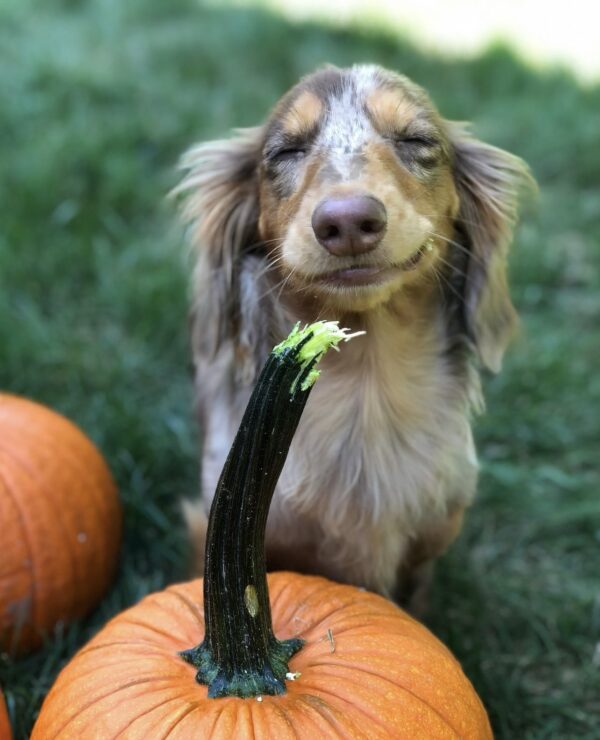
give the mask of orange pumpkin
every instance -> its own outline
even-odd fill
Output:
[[[296,680],[287,681],[287,694],[247,699],[235,697],[207,699],[207,687],[195,682],[195,668],[182,660],[177,653],[203,638],[202,580],[175,586],[150,596],[112,620],[63,670],[45,701],[30,740],[106,739],[121,736],[130,740],[150,740],[168,735],[169,740],[250,738],[283,740],[350,737],[425,740],[460,737],[481,740],[492,737],[486,711],[456,659],[427,629],[384,598],[350,586],[335,584],[322,578],[277,572],[268,576],[275,633],[284,638],[301,636],[307,643],[290,661],[289,672],[298,674]]]
[[[12,733],[7,710],[3,695],[0,689],[0,740],[11,740],[12,736]]]
[[[210,738],[312,739],[319,738],[398,738],[431,740],[458,737],[482,740],[492,737],[486,712],[455,658],[428,631],[384,598],[318,577],[279,572],[266,577],[264,538],[270,500],[311,386],[318,376],[313,367],[327,347],[347,335],[334,324],[320,322],[300,331],[297,326],[288,339],[274,349],[257,382],[217,486],[207,532],[205,578],[154,594],[110,622],[64,669],[45,701],[31,740],[105,739],[119,736],[131,740]]]
[[[117,561],[121,530],[121,511],[114,482],[104,460],[89,439],[67,419],[42,405],[12,395],[0,394],[0,529],[2,533],[2,555],[0,559],[0,649],[15,654],[23,653],[39,645],[57,624],[81,617],[97,604],[113,578]]]

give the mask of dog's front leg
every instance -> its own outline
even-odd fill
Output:
[[[434,570],[435,560],[444,553],[460,532],[464,517],[465,507],[455,508],[447,518],[432,525],[420,533],[419,537],[412,543],[406,558],[400,569],[397,587],[394,595],[396,600],[417,618],[421,618],[426,612],[428,607],[429,591]]]

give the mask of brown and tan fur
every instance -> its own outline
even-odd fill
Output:
[[[342,70],[329,66],[304,79],[280,101],[263,127],[238,131],[232,139],[200,145],[183,158],[187,176],[178,190],[185,193],[184,217],[190,224],[196,267],[193,280],[192,334],[198,413],[204,437],[202,499],[185,507],[201,569],[206,519],[217,480],[257,374],[272,345],[284,338],[294,323],[324,318],[367,334],[325,357],[322,375],[309,400],[275,493],[267,530],[267,550],[271,565],[321,574],[396,597],[443,552],[459,532],[464,511],[476,492],[477,462],[471,430],[471,415],[481,407],[478,367],[499,371],[503,353],[517,321],[507,289],[506,262],[519,186],[529,178],[525,165],[514,156],[472,138],[463,125],[444,121],[423,90],[405,78],[372,65]],[[376,196],[388,211],[387,233],[375,251],[354,257],[334,257],[318,243],[311,228],[311,215],[322,198],[355,193]],[[367,265],[389,267],[391,277],[374,286],[341,287],[322,282],[321,276],[341,268]]]

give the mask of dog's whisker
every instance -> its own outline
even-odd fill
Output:
[[[263,269],[265,274],[279,265],[285,260],[283,255],[278,256],[273,258],[267,258],[265,261],[265,265]]]
[[[452,284],[450,280],[444,275],[442,271],[438,270],[434,267],[433,272],[445,285],[459,302],[464,305],[465,299],[463,295],[457,291],[457,289]]]
[[[461,269],[456,265],[443,258],[439,253],[436,258],[436,259],[447,267],[449,272],[454,275],[458,275],[465,279],[469,278],[468,277],[467,273]]]
[[[258,302],[271,295],[281,287],[286,281],[287,277],[285,277],[273,284],[265,291],[258,296],[257,299]]]
[[[438,273],[439,272],[434,265],[431,273],[433,276],[437,285],[439,292],[440,296],[444,296],[444,289]]]
[[[277,300],[279,301],[281,297],[281,295],[288,282],[296,271],[298,270],[297,266],[294,266],[289,272],[286,278],[283,282],[277,296]]]
[[[248,245],[247,247],[248,251],[258,247],[274,244],[281,243],[286,240],[282,237],[279,237],[266,240],[262,239]]]
[[[480,263],[482,266],[486,266],[484,260],[478,255],[473,252],[473,250],[469,249],[464,245],[441,234],[431,231],[426,232],[436,238],[438,238],[446,242],[452,246],[458,249],[475,261]]]
[[[482,223],[480,221],[467,219],[462,217],[462,215],[456,218],[456,222],[458,223],[476,227],[482,227]],[[439,214],[431,213],[420,213],[425,218],[436,220],[439,218]]]

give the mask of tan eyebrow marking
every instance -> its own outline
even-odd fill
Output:
[[[299,95],[285,115],[282,122],[285,132],[293,136],[302,134],[312,129],[319,119],[323,111],[323,104],[319,97],[309,90],[305,90]]]
[[[390,132],[399,130],[409,124],[419,114],[419,108],[400,91],[395,89],[380,89],[375,91],[366,99],[367,107],[373,121],[378,130],[382,132]]]

